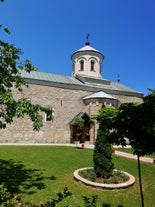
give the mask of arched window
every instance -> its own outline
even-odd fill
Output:
[[[93,71],[94,71],[95,60],[94,62],[94,60],[91,60],[91,66],[90,70]]]
[[[84,69],[84,61],[82,59],[80,62],[80,70],[83,71]]]

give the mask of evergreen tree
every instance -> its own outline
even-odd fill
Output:
[[[100,129],[98,131],[97,138],[95,144],[94,154],[93,156],[94,166],[94,170],[97,177],[108,178],[111,176],[113,171],[114,165],[112,161],[111,145],[107,140],[107,132],[104,131]]]
[[[97,118],[99,125],[98,133],[97,134],[97,138],[95,144],[93,159],[94,165],[94,170],[97,177],[107,178],[111,176],[114,168],[114,165],[112,161],[112,153],[111,144],[108,139],[110,131],[109,133],[109,131],[112,127],[113,120],[116,114],[117,110],[113,108],[109,108],[101,107],[103,108],[99,111],[99,115]]]

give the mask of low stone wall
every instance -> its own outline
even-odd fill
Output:
[[[76,180],[84,184],[92,187],[104,189],[108,189],[112,190],[115,189],[126,188],[133,185],[135,182],[135,178],[130,174],[126,172],[122,171],[120,172],[122,172],[129,177],[129,180],[126,182],[121,183],[117,184],[110,184],[98,183],[89,181],[80,176],[79,173],[80,171],[88,169],[91,169],[91,167],[87,168],[82,168],[74,171],[73,175],[75,179]]]

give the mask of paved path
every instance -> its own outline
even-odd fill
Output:
[[[129,158],[137,160],[137,155],[135,155],[123,152],[115,150],[115,154],[120,156]],[[140,157],[140,161],[146,162],[149,163],[154,163],[154,159],[153,158],[145,157]]]
[[[115,150],[115,154],[120,156],[128,158],[137,160],[137,155],[135,155],[128,153],[123,152]],[[149,163],[154,163],[155,165],[155,158],[144,157],[140,157],[140,161],[146,162]],[[94,146],[93,145],[89,145],[85,147],[92,148],[93,150]]]
[[[51,144],[47,143],[43,144],[37,143],[0,143],[0,146],[4,146],[8,145],[15,146],[54,146],[52,145],[57,146],[66,146],[79,147],[77,146],[81,147],[81,144],[78,145],[78,146],[74,144]],[[128,153],[123,152],[115,150],[115,154],[123,157],[127,157],[128,158],[137,160],[137,155],[135,155]],[[154,163],[155,165],[155,158],[144,157],[140,157],[140,160],[144,162],[150,163]],[[94,147],[94,145],[88,145],[90,144],[83,146],[86,148],[93,149]]]

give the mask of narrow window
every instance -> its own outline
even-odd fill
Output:
[[[93,71],[94,71],[94,67],[95,61],[91,60],[91,66],[90,70]]]
[[[80,62],[80,70],[83,71],[84,69],[84,61],[82,59]]]
[[[48,122],[53,120],[54,115],[54,111],[51,113],[47,111],[46,113],[45,111],[45,121]]]

